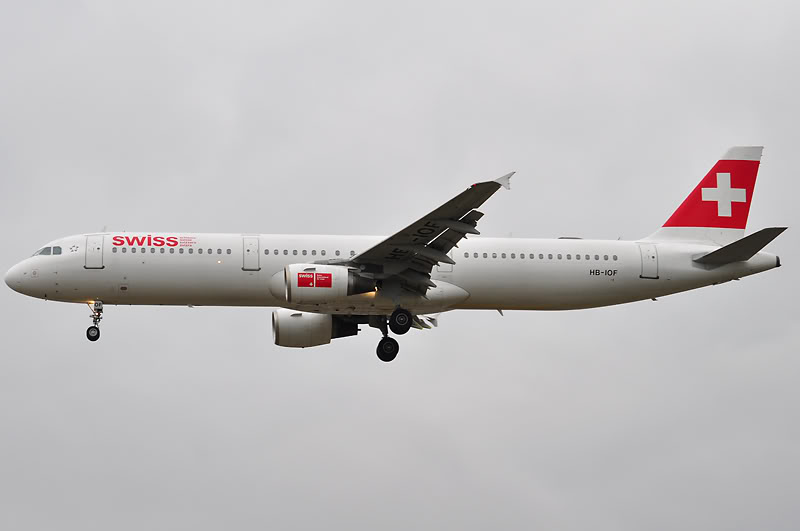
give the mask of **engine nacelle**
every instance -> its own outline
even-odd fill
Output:
[[[351,336],[359,333],[357,324],[329,314],[320,314],[283,309],[276,309],[272,315],[272,326],[275,345],[287,347],[309,347],[327,344],[334,338]]]
[[[295,304],[320,304],[336,301],[348,296],[375,290],[375,281],[362,277],[355,271],[343,266],[339,266],[315,264],[290,264],[285,267],[283,274],[283,293],[276,293],[276,282],[271,283],[271,290],[276,297],[284,298],[287,302]]]

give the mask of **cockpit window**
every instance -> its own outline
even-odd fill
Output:
[[[32,256],[38,256],[43,255],[47,256],[52,255],[62,255],[62,248],[59,246],[54,246],[52,247],[45,247],[35,252]]]

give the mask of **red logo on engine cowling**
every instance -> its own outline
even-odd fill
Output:
[[[297,287],[314,287],[314,273],[307,273],[299,272],[297,275]]]
[[[325,288],[332,288],[332,273],[316,273],[315,278],[316,287]]]

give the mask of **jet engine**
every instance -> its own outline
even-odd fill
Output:
[[[272,326],[275,345],[287,347],[297,347],[301,348],[322,345],[330,343],[331,339],[356,335],[359,331],[356,323],[341,317],[328,314],[320,314],[283,309],[276,309],[272,315]]]
[[[315,264],[290,264],[285,267],[283,274],[283,283],[284,293],[275,293],[275,283],[271,284],[274,296],[282,296],[287,302],[295,304],[320,304],[339,300],[347,296],[374,291],[376,281],[359,276],[357,272],[344,266],[338,266]]]

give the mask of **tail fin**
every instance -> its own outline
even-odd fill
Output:
[[[759,146],[732,147],[712,168],[666,222],[663,227],[647,238],[653,240],[674,240],[712,242],[721,245],[726,245],[743,237],[746,225],[763,148]]]

